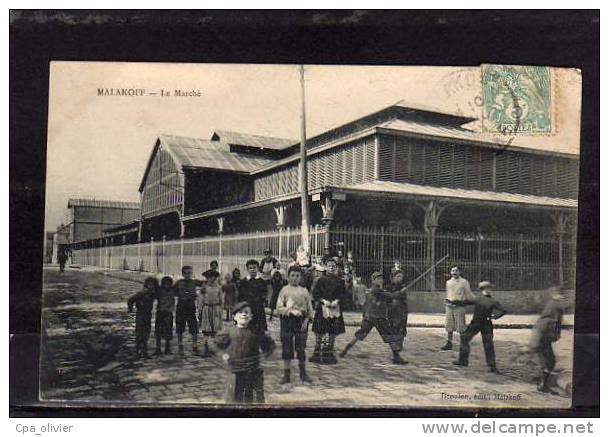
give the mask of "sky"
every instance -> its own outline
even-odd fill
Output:
[[[210,138],[215,129],[288,138],[298,140],[300,136],[300,80],[298,65],[125,63],[52,62],[50,75],[45,230],[52,231],[64,221],[68,199],[80,197],[130,201],[139,201],[138,187],[157,136],[163,134]],[[307,136],[310,137],[400,101],[414,107],[480,118],[481,67],[305,66]],[[581,102],[581,76],[576,70],[553,69],[554,134],[548,135],[519,135],[513,145],[579,154],[579,125]],[[146,90],[144,96],[98,96],[99,88],[129,88]],[[200,91],[200,97],[174,96],[175,89]],[[172,96],[160,96],[161,90],[169,91]],[[479,129],[478,123],[473,123],[472,128]]]

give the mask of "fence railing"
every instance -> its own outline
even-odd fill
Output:
[[[367,279],[374,270],[381,270],[388,275],[396,259],[400,261],[408,282],[412,281],[438,260],[447,257],[435,268],[435,289],[443,289],[451,266],[458,265],[473,285],[482,280],[490,280],[500,289],[542,289],[563,279],[563,285],[572,288],[575,284],[575,238],[565,238],[561,244],[555,236],[543,234],[489,235],[463,234],[438,231],[435,237],[435,260],[430,259],[430,237],[426,232],[399,228],[367,227],[335,227],[329,230],[319,225],[310,228],[310,247],[312,256],[320,256],[328,243],[336,247],[340,241],[345,253],[350,250],[354,255],[356,275]],[[237,267],[244,271],[246,261],[251,258],[260,259],[264,249],[269,249],[285,266],[291,253],[301,244],[300,228],[287,229],[166,241],[150,241],[138,244],[99,247],[74,250],[72,258],[74,263],[114,269],[136,270],[179,276],[182,265],[191,265],[197,274],[206,270],[212,260],[217,260],[224,275]],[[413,285],[412,290],[430,290],[432,277],[428,274],[423,276]],[[562,245],[562,267],[560,263],[559,249]]]

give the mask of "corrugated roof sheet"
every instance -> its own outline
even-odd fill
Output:
[[[478,142],[499,148],[507,146],[511,148],[532,153],[547,153],[564,155],[575,157],[578,155],[561,152],[556,152],[539,148],[532,148],[522,144],[523,140],[514,135],[490,134],[470,130],[463,128],[437,125],[399,119],[395,119],[379,124],[378,127],[406,132],[413,134],[444,138]]]
[[[385,181],[374,181],[347,187],[349,190],[406,194],[425,197],[434,197],[486,201],[556,207],[578,208],[578,201],[574,199],[554,198],[540,196],[510,193],[473,190],[427,186],[405,183],[401,183]]]
[[[75,207],[98,207],[111,208],[134,209],[140,209],[140,202],[128,202],[124,201],[104,200],[92,199],[80,198],[74,199],[69,199],[68,204],[68,208]]]
[[[228,144],[276,150],[283,150],[297,143],[297,140],[274,137],[270,137],[258,135],[246,134],[237,132],[221,130],[216,130],[212,138],[217,138],[221,141]]]
[[[182,166],[214,169],[247,173],[274,160],[258,156],[230,152],[230,147],[226,142],[192,138],[163,135],[159,137],[161,143],[178,162],[177,163]]]

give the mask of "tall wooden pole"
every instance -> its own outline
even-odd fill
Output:
[[[301,216],[302,214],[301,229],[302,245],[307,255],[310,254],[309,235],[309,212],[308,189],[307,177],[306,154],[306,126],[305,103],[305,92],[304,67],[302,64],[300,68],[301,96],[301,132],[300,155],[300,180],[301,202]]]

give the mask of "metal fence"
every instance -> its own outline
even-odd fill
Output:
[[[397,228],[369,227],[334,227],[329,231],[320,225],[310,228],[310,248],[313,256],[320,256],[327,241],[335,247],[341,242],[345,252],[350,251],[354,254],[356,275],[367,279],[373,271],[380,270],[388,274],[396,260],[400,260],[408,282],[414,280],[438,260],[447,257],[435,268],[435,289],[443,289],[451,266],[457,264],[472,284],[482,280],[490,280],[501,290],[524,289],[528,290],[541,289],[558,282],[561,276],[565,287],[575,288],[575,241],[573,237],[565,238],[561,244],[555,236],[543,234],[489,235],[451,233],[438,231],[435,240],[435,260],[430,259],[430,238],[426,232]],[[264,249],[270,249],[282,263],[287,263],[289,255],[301,244],[300,228],[288,229],[168,241],[151,241],[138,244],[89,248],[73,251],[73,262],[84,265],[98,266],[113,269],[138,270],[179,276],[182,265],[191,265],[196,273],[206,271],[211,260],[218,260],[223,274],[237,267],[244,270],[246,261],[251,258],[260,259]],[[431,277],[427,273],[413,285],[412,290],[429,290],[432,284]],[[558,251],[562,245],[562,267]]]

